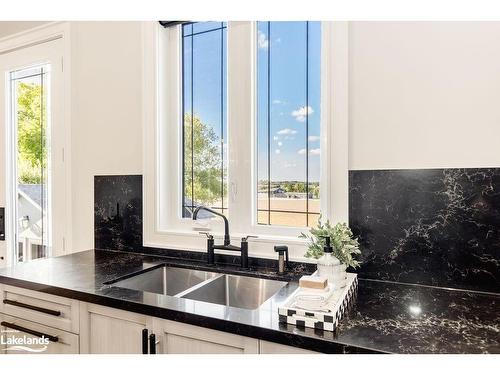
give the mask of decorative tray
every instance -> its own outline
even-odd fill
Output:
[[[338,290],[334,291],[327,301],[325,307],[330,312],[316,311],[310,311],[294,307],[295,299],[296,295],[302,291],[302,288],[298,288],[278,309],[279,317],[278,321],[298,326],[330,331],[334,331],[339,323],[353,303],[356,295],[358,283],[357,274],[353,273],[347,273],[347,281],[346,286]]]

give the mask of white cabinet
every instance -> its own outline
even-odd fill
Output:
[[[250,338],[187,324],[171,321],[159,319],[153,319],[153,329],[159,342],[158,353],[169,354],[258,354],[259,350],[259,344],[257,339]]]
[[[79,354],[79,342],[78,335],[61,330],[25,320],[20,318],[0,314],[0,354]],[[45,341],[41,340],[41,336],[45,336]]]
[[[143,351],[143,330],[148,329],[149,334],[151,328],[152,318],[148,316],[88,303],[80,302],[80,345],[81,353],[90,354],[141,354]]]

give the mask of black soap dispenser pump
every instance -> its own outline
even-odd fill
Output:
[[[323,248],[323,252],[326,254],[327,253],[333,253],[333,249],[331,245],[331,238],[328,236],[323,236],[321,237],[325,239],[325,244]]]

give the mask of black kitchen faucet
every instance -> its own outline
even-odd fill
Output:
[[[224,250],[237,251],[241,253],[241,269],[248,269],[248,238],[257,236],[246,236],[241,239],[241,246],[239,247],[230,244],[229,225],[228,219],[222,214],[204,206],[198,206],[193,213],[192,219],[196,221],[199,211],[204,210],[222,218],[224,221],[224,245],[215,245],[213,236],[209,233],[205,232],[199,232],[207,236],[207,256],[208,264],[213,265],[215,264],[215,249]]]

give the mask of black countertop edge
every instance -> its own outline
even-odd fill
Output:
[[[298,335],[293,333],[283,332],[214,318],[150,305],[73,290],[36,283],[29,281],[0,276],[0,283],[31,290],[91,303],[124,310],[131,312],[193,325],[225,332],[282,344],[308,350],[321,352],[327,354],[391,354],[388,352],[355,346],[332,341]]]

